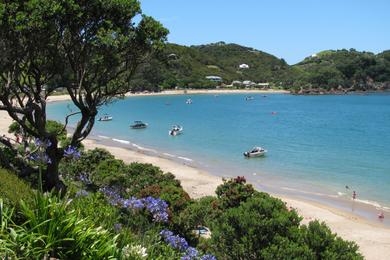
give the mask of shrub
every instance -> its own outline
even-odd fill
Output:
[[[217,198],[209,196],[198,199],[193,202],[180,213],[178,222],[182,230],[186,230],[191,231],[195,229],[200,226],[204,226],[209,227],[212,221],[214,221],[222,212],[219,207],[218,200]]]
[[[2,198],[5,204],[10,206],[14,206],[18,205],[19,201],[22,200],[28,201],[31,200],[33,194],[32,190],[28,184],[24,181],[20,179],[14,174],[9,171],[0,168],[0,198]]]
[[[220,201],[222,208],[225,209],[239,206],[241,202],[244,202],[254,194],[255,190],[251,184],[246,184],[246,179],[243,177],[238,176],[238,177],[227,180],[223,179],[224,183],[218,186],[216,190],[216,193]]]
[[[101,161],[97,166],[94,171],[91,177],[92,182],[99,187],[108,186],[127,187],[126,183],[128,182],[126,174],[126,167],[125,163],[121,160],[113,159],[107,159]]]
[[[311,221],[306,227],[306,225],[302,227],[302,231],[305,242],[312,250],[314,252],[317,259],[358,259],[363,259],[362,255],[358,254],[358,247],[355,242],[346,241],[331,232],[331,230],[327,227],[325,223],[321,223],[317,221]]]
[[[60,171],[64,178],[68,180],[73,180],[79,178],[81,175],[86,176],[90,176],[95,170],[98,165],[103,161],[110,159],[114,159],[114,156],[110,154],[107,150],[98,148],[93,149],[86,152],[83,152],[78,160],[67,161],[63,160],[60,164]]]
[[[289,212],[282,201],[271,197],[265,193],[257,193],[253,197],[244,202],[237,208],[231,208],[222,213],[216,220],[212,227],[212,245],[218,258],[227,259],[261,259],[262,250],[274,244],[276,238],[281,237],[289,238],[290,232],[298,230],[300,219],[294,211]]]

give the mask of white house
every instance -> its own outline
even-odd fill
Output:
[[[211,81],[216,82],[221,82],[222,80],[222,78],[218,76],[206,76],[205,78]]]
[[[249,69],[249,65],[247,64],[240,64],[239,67],[239,69]]]

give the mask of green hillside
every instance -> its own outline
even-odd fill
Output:
[[[347,50],[344,49],[335,51],[333,50],[324,51],[306,58],[301,62],[293,66],[301,71],[301,75],[299,75],[299,79],[293,83],[293,87],[314,88],[321,88],[325,90],[337,89],[350,90],[372,90],[388,88],[388,82],[390,82],[390,52],[387,51],[377,55],[370,52],[360,52],[353,49]]]
[[[353,49],[347,50],[326,50],[306,58],[298,64],[290,66],[283,60],[272,55],[255,49],[234,44],[227,44],[222,42],[212,44],[193,46],[183,46],[175,44],[167,44],[164,50],[157,55],[152,56],[140,69],[133,82],[134,91],[147,89],[152,91],[177,87],[204,88],[211,88],[221,84],[207,80],[205,76],[217,76],[222,78],[222,84],[229,85],[234,81],[242,81],[249,80],[257,83],[266,82],[275,87],[280,87],[298,92],[335,91],[372,90],[389,88],[390,76],[390,51],[386,51],[377,55],[369,52],[360,52]],[[247,64],[250,68],[239,68],[239,64]]]
[[[245,47],[235,44],[226,44],[220,41],[219,43],[188,47],[175,44],[167,44],[166,48],[157,56],[151,57],[151,64],[143,66],[136,78],[135,83],[136,87],[145,86],[151,87],[156,83],[164,88],[171,88],[176,86],[201,88],[208,87],[215,87],[215,83],[206,80],[205,76],[218,76],[222,78],[223,83],[228,84],[235,80],[243,81],[248,80],[256,82],[277,82],[281,75],[288,73],[291,69],[285,61],[269,54],[251,48]],[[250,68],[244,69],[238,68],[240,64],[247,64]]]

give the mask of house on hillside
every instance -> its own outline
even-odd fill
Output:
[[[239,69],[249,69],[249,65],[244,63],[239,65]]]
[[[222,82],[222,78],[218,76],[206,76],[205,78],[208,80],[215,82]]]
[[[249,80],[246,80],[241,83],[246,87],[252,87],[256,86],[256,83]]]
[[[257,83],[257,86],[260,88],[265,89],[269,89],[270,88],[270,84],[268,83]]]

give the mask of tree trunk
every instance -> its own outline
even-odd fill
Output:
[[[47,164],[46,172],[44,174],[43,178],[45,190],[48,191],[54,190],[64,195],[66,191],[66,187],[59,177],[59,164],[62,158],[63,158],[63,154],[62,150],[57,148],[57,141],[53,142],[52,140],[52,146],[47,148],[46,152],[51,161],[51,162]]]

